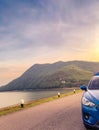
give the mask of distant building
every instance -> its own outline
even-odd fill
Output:
[[[65,81],[61,81],[62,84],[65,84],[67,82]]]

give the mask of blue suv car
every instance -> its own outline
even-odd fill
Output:
[[[87,87],[85,85],[81,86],[81,89],[85,91],[85,92],[82,97],[82,116],[83,122],[86,128],[98,128],[98,130],[99,130],[99,73],[97,73],[90,81]]]

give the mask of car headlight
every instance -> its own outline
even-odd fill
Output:
[[[86,106],[93,107],[95,106],[95,104],[87,99],[88,98],[83,97],[82,100],[82,104]]]

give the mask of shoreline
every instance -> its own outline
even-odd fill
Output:
[[[65,87],[61,88],[52,88],[40,89],[32,89],[28,90],[30,89],[26,90],[17,90],[5,91],[0,91],[1,92],[31,92],[42,91],[46,91],[57,90],[57,89],[61,90],[64,89],[62,90],[69,89],[74,89],[78,90],[80,88],[78,87]]]
[[[7,107],[1,108],[0,109],[0,116],[6,115],[14,112],[22,110],[27,109],[31,107],[33,107],[41,104],[44,103],[48,102],[62,98],[66,96],[72,95],[77,93],[82,92],[80,89],[76,90],[76,93],[75,93],[72,91],[59,95],[61,96],[59,98],[58,95],[52,96],[53,97],[44,98],[36,100],[30,101],[26,103],[25,103],[23,108],[21,108],[20,104],[15,105]]]

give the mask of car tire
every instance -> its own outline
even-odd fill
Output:
[[[85,128],[88,130],[92,130],[92,127],[88,126],[90,125],[84,124]]]

